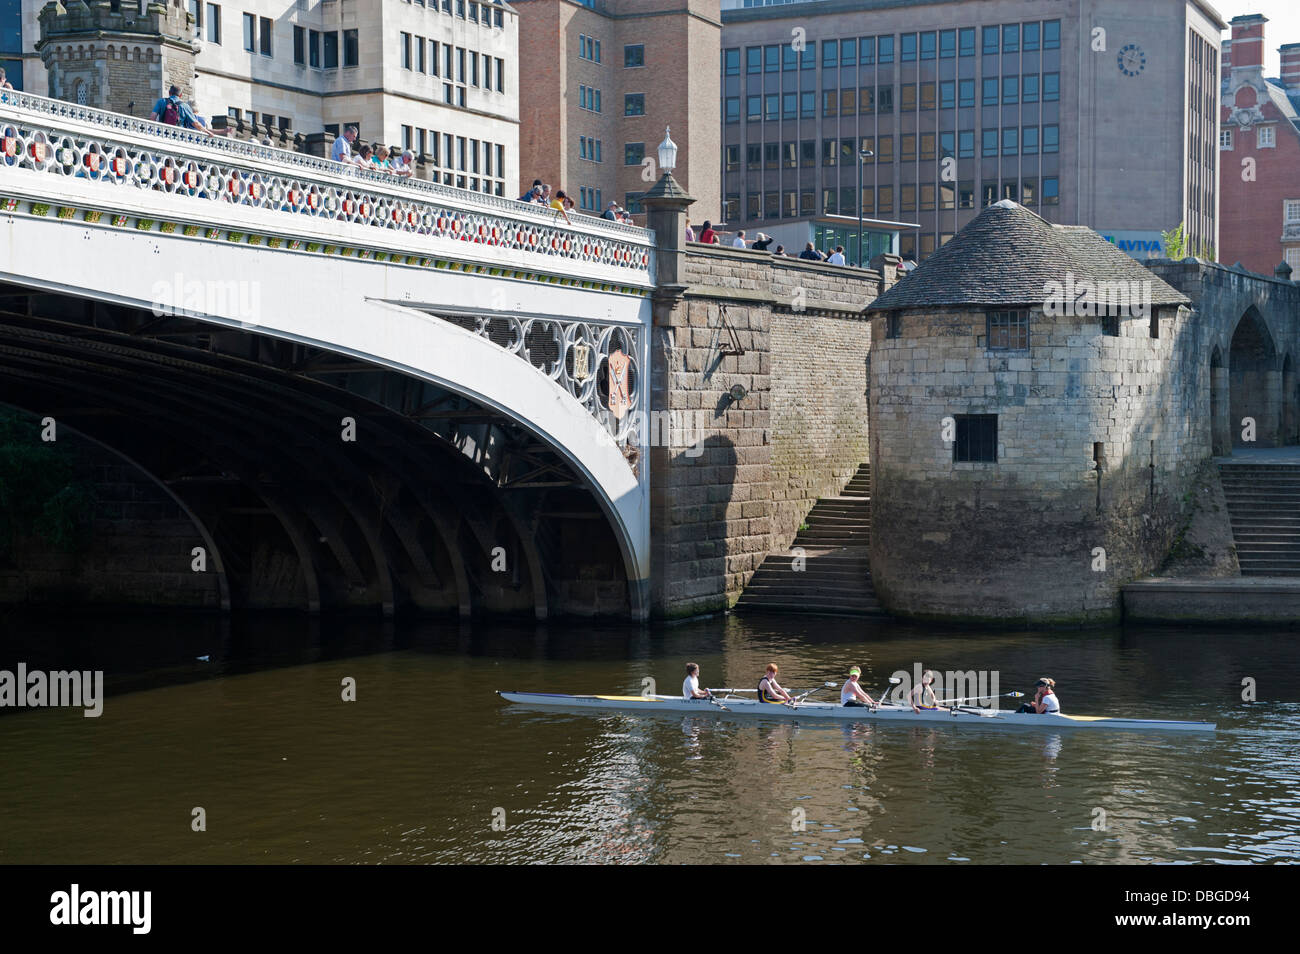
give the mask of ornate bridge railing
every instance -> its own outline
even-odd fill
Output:
[[[642,327],[634,324],[583,320],[547,316],[507,315],[496,313],[420,309],[489,340],[532,365],[580,402],[622,448],[639,448],[644,424],[645,408],[640,379],[643,339]],[[611,356],[626,355],[625,369],[615,368],[611,379]],[[609,400],[611,385],[615,392],[613,401]]]
[[[481,264],[471,269],[610,291],[641,294],[652,285],[652,240],[650,231],[584,215],[571,215],[573,226],[565,225],[552,210],[499,197],[347,167],[329,160],[250,143],[208,137],[186,130],[11,90],[0,91],[0,199],[3,211],[76,218],[101,224],[306,251],[429,266],[435,258]],[[248,231],[229,231],[233,219],[248,211]],[[123,198],[133,194],[129,215],[113,215]],[[206,209],[218,229],[203,228]],[[48,181],[16,173],[41,173]],[[337,231],[338,243],[330,242],[329,230]],[[139,215],[142,202],[152,217]]]

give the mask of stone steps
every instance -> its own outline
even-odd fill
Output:
[[[799,531],[791,547],[803,550],[803,570],[795,570],[796,558],[792,553],[771,553],[754,573],[735,608],[740,611],[754,611],[875,617],[885,617],[871,587],[869,563],[870,522],[869,465],[863,464],[840,495],[819,499],[804,519],[805,529]]]
[[[1300,465],[1261,465],[1220,463],[1219,469],[1242,576],[1300,576]]]

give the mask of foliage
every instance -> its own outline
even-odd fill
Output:
[[[0,556],[9,556],[18,538],[36,536],[63,552],[76,552],[88,539],[95,502],[92,488],[77,479],[72,457],[55,443],[42,442],[38,423],[13,412],[0,412]]]

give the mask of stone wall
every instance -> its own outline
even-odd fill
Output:
[[[1050,317],[1032,308],[1029,351],[988,351],[984,311],[942,310],[901,314],[897,337],[887,337],[887,318],[873,321],[871,440],[874,491],[872,510],[872,574],[878,596],[890,611],[920,617],[1078,621],[1118,617],[1120,585],[1161,565],[1183,520],[1184,500],[1199,464],[1209,455],[1208,370],[1187,359],[1200,335],[1188,311],[1162,310],[1156,339],[1148,317],[1121,318],[1118,337],[1104,335],[1098,318]],[[997,462],[958,463],[944,432],[945,418],[966,414],[997,414]]]
[[[74,457],[78,480],[89,486],[95,496],[95,512],[88,540],[80,551],[63,551],[37,537],[15,540],[12,558],[0,561],[0,605],[27,604],[58,606],[160,606],[218,610],[221,605],[220,581],[209,553],[206,573],[191,570],[192,548],[205,545],[202,537],[184,511],[156,484],[115,455],[64,430],[59,431],[58,447]]]
[[[682,297],[657,302],[652,351],[652,408],[672,421],[672,434],[651,448],[654,609],[659,615],[680,616],[723,609],[735,602],[751,574],[772,549],[788,547],[801,521],[818,497],[837,493],[867,455],[866,392],[869,326],[860,313],[881,291],[882,273],[771,257],[768,253],[694,245],[685,254]],[[745,388],[745,396],[734,402],[728,393],[735,384]]]

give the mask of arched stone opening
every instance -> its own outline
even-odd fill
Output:
[[[1282,384],[1275,345],[1267,326],[1257,309],[1252,305],[1240,319],[1232,337],[1229,357],[1230,407],[1230,428],[1233,447],[1273,447],[1279,444],[1280,400]],[[1252,422],[1254,441],[1248,440]]]

